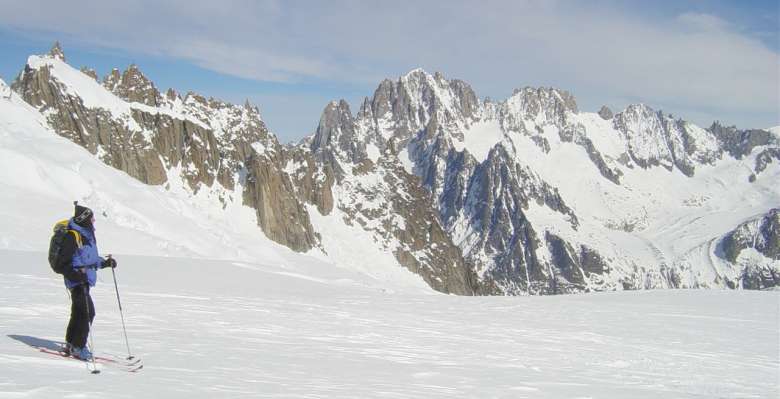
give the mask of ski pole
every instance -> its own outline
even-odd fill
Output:
[[[122,322],[123,330],[127,348],[128,354],[127,360],[130,360],[134,358],[130,351],[129,342],[126,330],[125,321],[124,319],[120,296],[118,290],[118,286],[114,269],[116,269],[112,266],[112,274],[115,287],[116,296],[117,296],[118,305]],[[112,255],[108,255],[108,259],[112,259]]]

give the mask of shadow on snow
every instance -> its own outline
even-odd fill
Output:
[[[36,337],[21,335],[9,334],[8,337],[23,343],[34,348],[42,348],[54,351],[60,351],[64,344],[63,342],[50,340]]]

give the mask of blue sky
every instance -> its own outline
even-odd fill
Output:
[[[707,127],[715,119],[742,127],[766,127],[780,125],[780,11],[777,1],[565,1],[561,0],[475,1],[407,1],[383,2],[335,0],[327,2],[262,0],[209,2],[185,1],[13,1],[0,0],[0,76],[9,83],[22,68],[28,55],[47,52],[54,40],[60,40],[71,65],[93,67],[101,77],[113,68],[135,63],[163,90],[172,87],[180,92],[192,91],[233,102],[249,101],[259,106],[266,124],[285,142],[297,140],[315,131],[321,112],[329,100],[344,98],[356,107],[364,96],[371,96],[382,78],[395,78],[417,67],[471,83],[478,96],[505,99],[519,86],[553,86],[571,91],[583,111],[596,111],[603,103],[617,111],[638,101]]]

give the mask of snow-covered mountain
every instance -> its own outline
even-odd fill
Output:
[[[780,236],[775,210],[780,204],[780,141],[777,130],[740,130],[715,124],[705,129],[637,103],[616,114],[604,107],[599,113],[581,112],[572,94],[553,88],[523,88],[502,102],[479,99],[467,83],[416,69],[395,81],[383,80],[371,98],[366,98],[355,116],[345,101],[334,101],[326,106],[315,134],[295,146],[283,146],[267,129],[255,107],[236,106],[190,93],[183,97],[170,90],[164,95],[134,66],[110,73],[100,84],[91,70],[70,67],[58,45],[46,56],[32,56],[12,87],[32,107],[27,110],[60,135],[86,148],[95,157],[163,193],[204,200],[228,223],[232,223],[231,209],[245,205],[254,212],[241,223],[257,224],[269,239],[298,251],[325,254],[330,260],[371,274],[400,265],[415,273],[436,290],[459,294],[526,294],[676,287],[761,288],[780,284],[777,252],[741,239],[735,253],[722,250],[745,225],[761,224],[762,242],[776,243]],[[229,227],[222,241],[231,241]]]
[[[553,88],[523,88],[503,102],[480,101],[466,83],[415,70],[394,82],[385,80],[353,119],[343,103],[337,117],[325,118],[311,144],[314,151],[329,151],[343,169],[363,161],[389,158],[420,179],[423,186],[433,194],[436,211],[445,230],[475,269],[480,283],[492,283],[503,293],[543,293],[640,288],[754,286],[751,274],[777,275],[778,259],[769,256],[759,263],[735,264],[716,250],[724,235],[744,221],[763,217],[771,209],[780,205],[778,135],[762,130],[741,131],[714,124],[707,130],[638,104],[616,114],[604,109],[600,114],[580,112],[572,95]],[[779,233],[775,227],[768,235],[776,242]],[[333,103],[324,114],[333,113]]]
[[[343,284],[348,284],[380,290],[431,291],[419,277],[398,266],[392,257],[364,244],[363,255],[375,260],[370,271],[355,268],[353,264],[333,261],[316,250],[302,255],[269,239],[257,225],[256,210],[246,205],[242,197],[216,184],[193,192],[180,168],[168,171],[166,185],[149,185],[103,162],[89,151],[54,133],[46,117],[25,101],[0,79],[0,179],[3,188],[0,192],[0,249],[45,254],[54,222],[73,216],[73,199],[88,205],[95,211],[101,252],[119,254],[118,259],[128,255],[261,263],[315,279],[319,270],[328,270],[327,275]],[[354,232],[333,230],[330,236],[335,240],[359,242],[368,238],[357,236]],[[47,268],[44,255],[38,262],[24,264],[26,268]],[[217,275],[224,271],[214,270]]]
[[[179,175],[192,193],[207,189],[227,203],[235,195],[257,210],[258,223],[272,240],[300,251],[311,249],[316,243],[307,212],[292,193],[290,181],[280,168],[285,164],[278,141],[266,128],[257,109],[248,105],[236,106],[190,93],[183,98],[171,90],[163,97],[135,65],[120,74],[113,70],[101,84],[90,75],[69,67],[59,46],[55,45],[48,56],[31,56],[25,68],[12,86],[25,100],[44,114],[51,127],[59,134],[86,148],[104,162],[148,184],[155,185],[181,184]],[[288,223],[292,217],[297,223]]]

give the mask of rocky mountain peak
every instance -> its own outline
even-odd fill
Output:
[[[602,106],[598,112],[598,114],[601,118],[605,120],[609,120],[613,118],[614,114],[610,108],[605,105],[603,106]]]
[[[110,91],[114,92],[121,81],[121,74],[118,68],[113,68],[103,79],[103,86]]]
[[[717,135],[679,119],[674,119],[673,115],[666,115],[661,111],[656,111],[644,104],[631,104],[623,111],[614,115],[612,122],[615,129],[620,132],[625,143],[627,154],[633,162],[643,168],[648,168],[654,166],[662,166],[670,171],[676,168],[689,177],[693,176],[697,164],[712,164],[719,159],[725,147],[718,143]]]
[[[734,126],[727,127],[722,125],[719,121],[715,121],[707,130],[713,134],[721,144],[724,150],[735,158],[740,159],[749,154],[756,146],[777,145],[780,141],[777,136],[768,131],[760,129],[739,130]]]
[[[172,88],[170,88],[166,91],[166,95],[165,95],[167,100],[172,101],[181,100],[181,98],[177,92]]]
[[[627,115],[631,115],[636,118],[643,118],[647,119],[656,117],[658,114],[656,111],[647,105],[642,103],[636,104],[631,104],[627,106],[625,110],[620,113]]]
[[[624,110],[613,116],[613,124],[617,130],[623,132],[629,136],[651,136],[663,130],[662,121],[664,117],[662,112],[657,112],[645,104],[631,104]]]
[[[114,68],[104,79],[104,86],[118,96],[130,102],[136,102],[152,106],[157,106],[161,104],[162,100],[162,96],[151,80],[144,75],[136,64],[132,64],[120,75],[118,69]]]
[[[521,89],[515,89],[512,96],[506,102],[510,113],[520,116],[524,119],[537,120],[553,124],[562,127],[566,124],[567,117],[567,113],[578,113],[578,107],[575,99],[569,92],[553,88],[543,88],[526,87]]]
[[[49,52],[49,54],[52,58],[63,60],[61,61],[66,62],[66,58],[64,53],[59,42],[57,41],[56,40]]]
[[[470,118],[475,115],[479,106],[479,101],[476,94],[469,84],[461,80],[455,79],[449,81],[449,85],[458,102],[459,107],[464,117]]]
[[[356,162],[364,158],[365,154],[364,148],[365,144],[360,141],[357,136],[355,122],[348,103],[344,99],[337,101],[331,101],[324,109],[317,129],[311,144],[311,150],[315,152],[322,149],[332,149],[339,155],[353,162]]]
[[[80,71],[86,75],[92,78],[96,81],[98,81],[98,79],[97,72],[93,69],[85,66],[81,68]]]
[[[409,71],[400,78],[401,81],[410,81],[414,80],[419,81],[424,80],[431,75],[426,72],[423,68],[418,67]]]
[[[374,125],[374,130],[386,140],[392,138],[398,143],[403,144],[420,131],[428,129],[428,134],[433,134],[432,130],[464,124],[465,120],[476,115],[479,108],[479,100],[469,85],[459,80],[447,80],[443,74],[437,72],[432,75],[422,69],[417,68],[400,77],[397,81],[385,80],[379,84],[370,102],[364,102],[358,115],[358,119]]]
[[[394,83],[388,79],[384,79],[378,86],[373,95],[371,102],[371,107],[375,118],[380,119],[384,117],[388,113],[392,111],[393,107],[393,99],[397,96]]]
[[[399,79],[399,85],[406,93],[413,106],[422,107],[431,115],[438,111],[452,111],[459,108],[459,98],[454,92],[451,81],[447,80],[441,72],[436,72],[432,75],[420,68],[416,68]],[[457,87],[462,90],[471,91],[469,87],[464,82],[459,82]]]
[[[184,101],[186,103],[188,103],[192,102],[200,104],[205,106],[209,105],[207,99],[203,96],[197,93],[192,91],[188,91],[185,96]]]
[[[358,119],[362,119],[371,118],[373,113],[371,99],[370,101],[368,97],[364,97],[363,101],[359,110],[357,116]]]

